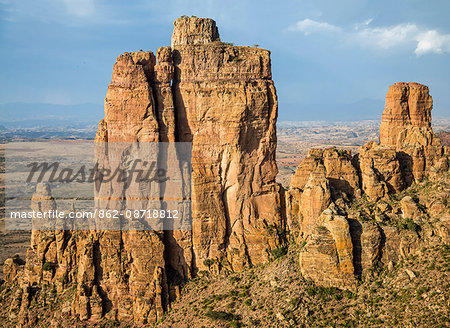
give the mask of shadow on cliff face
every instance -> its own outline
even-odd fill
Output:
[[[251,154],[262,146],[262,140],[266,139],[266,134],[271,133],[270,129],[271,121],[275,104],[275,101],[267,83],[263,87],[261,86],[259,90],[267,94],[267,102],[264,107],[264,113],[252,111],[247,104],[245,107],[244,116],[241,120],[242,127],[239,133],[239,144],[242,150],[245,150],[246,153]],[[260,122],[261,118],[265,118],[262,125]],[[265,162],[269,158],[265,158],[263,163],[261,165]],[[272,139],[276,141],[276,137]],[[249,85],[253,85],[250,82]]]
[[[370,245],[370,240],[367,234],[370,234],[370,226],[362,223],[356,219],[348,219],[353,248],[353,256],[354,274],[360,279],[362,274],[366,272],[368,268],[372,268],[378,264],[379,264],[382,256],[382,251],[385,246],[385,234],[383,230],[380,226],[376,225],[376,230],[378,231],[380,238],[379,244],[375,244]],[[365,237],[363,236],[366,228],[367,229]]]
[[[327,178],[330,186],[331,194],[333,201],[335,201],[340,197],[341,197],[343,192],[347,197],[353,197],[355,191],[354,189],[347,180],[340,179],[328,177]]]
[[[101,255],[100,245],[98,240],[96,240],[93,245],[93,254],[94,274],[95,278],[94,279],[94,284],[97,284],[98,292],[102,300],[102,310],[103,314],[110,312],[113,308],[112,301],[108,297],[107,292],[102,288],[101,283],[103,276],[103,268],[101,264],[102,254]],[[84,292],[89,296],[91,296],[92,292],[90,288]]]
[[[399,161],[402,174],[402,177],[405,184],[405,188],[407,188],[412,185],[414,181],[413,168],[413,160],[411,156],[405,152],[403,151],[398,151],[397,154]]]
[[[176,136],[176,141],[181,142],[192,142],[192,132],[188,120],[185,104],[181,94],[180,87],[180,76],[181,74],[180,69],[178,66],[181,61],[181,55],[179,51],[174,49],[172,52],[174,68],[174,77],[172,81],[172,92],[175,116]]]
[[[187,238],[192,240],[192,231],[182,232],[175,232],[172,230],[164,230],[165,255],[168,284],[171,285],[176,284],[185,279],[190,278],[189,269],[192,273],[196,271],[195,264],[194,253],[190,249],[192,259],[189,264],[185,256],[185,251],[179,242],[180,237],[176,234],[182,234],[182,239]],[[178,66],[181,61],[181,56],[178,50],[173,49],[172,54],[174,69],[174,76],[171,85],[174,109],[175,128],[175,142],[192,142],[192,132],[189,125],[188,118],[184,101],[182,97],[179,84],[180,70]],[[183,158],[185,154],[178,154]]]
[[[362,227],[361,223],[355,219],[348,219],[353,247],[353,263],[356,277],[362,275],[362,247],[361,243]]]

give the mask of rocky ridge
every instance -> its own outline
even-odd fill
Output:
[[[293,177],[289,189],[285,190],[275,182],[277,171],[275,159],[276,139],[277,97],[271,75],[270,52],[264,49],[234,46],[221,42],[215,21],[208,19],[182,17],[175,21],[171,47],[158,48],[156,55],[149,51],[125,53],[117,58],[105,100],[105,117],[99,124],[96,140],[99,144],[119,142],[192,142],[192,231],[145,230],[125,231],[34,231],[25,264],[17,258],[8,260],[4,267],[5,288],[2,295],[15,291],[9,310],[9,320],[23,326],[36,324],[41,319],[38,311],[32,310],[31,302],[45,303],[49,286],[65,297],[61,311],[75,320],[91,324],[103,320],[141,324],[154,324],[163,319],[165,313],[180,296],[180,287],[185,280],[207,274],[217,275],[245,271],[284,254],[290,242],[298,245],[297,253],[302,275],[321,286],[355,291],[360,277],[381,265],[392,266],[424,247],[432,247],[449,241],[449,216],[445,186],[434,195],[407,195],[421,180],[438,181],[448,170],[448,148],[441,145],[431,128],[432,101],[427,87],[414,83],[397,83],[389,89],[380,129],[380,143],[370,142],[363,146],[356,155],[335,148],[312,149]],[[49,188],[40,185],[33,199],[32,208],[51,208],[55,206]],[[109,203],[116,186],[106,185],[96,193],[96,205],[102,207]],[[150,188],[149,193],[160,193]]]
[[[35,231],[22,274],[13,274],[19,269],[14,261],[6,266],[8,282],[16,282],[23,287],[18,321],[22,324],[32,324],[34,319],[28,316],[29,285],[54,284],[60,292],[76,283],[76,287],[69,312],[81,320],[95,320],[104,316],[112,320],[140,323],[154,323],[160,320],[172,301],[179,295],[179,281],[193,277],[203,270],[218,272],[223,270],[238,271],[268,261],[272,249],[278,247],[282,241],[279,236],[270,234],[268,228],[283,229],[280,187],[274,182],[277,171],[275,160],[277,100],[274,84],[271,79],[270,52],[264,49],[232,46],[221,42],[214,20],[182,17],[175,21],[171,47],[158,48],[156,55],[149,51],[125,53],[117,58],[105,99],[105,117],[99,124],[96,139],[98,146],[97,161],[106,167],[111,159],[102,148],[117,142],[192,142],[192,177],[191,190],[193,226],[192,231],[110,231]],[[112,200],[123,195],[123,185],[103,184],[96,192],[96,207],[122,209],[123,204]],[[154,197],[158,195],[158,190],[150,190]],[[140,208],[151,208],[149,204],[142,204]]]
[[[355,277],[380,263],[386,265],[412,253],[420,247],[448,242],[448,211],[419,210],[420,201],[407,195],[395,206],[390,205],[392,199],[413,184],[426,179],[435,179],[448,171],[448,147],[443,147],[431,129],[431,116],[432,102],[428,87],[415,83],[397,83],[389,88],[380,129],[380,144],[372,141],[361,147],[354,157],[349,151],[334,148],[320,149],[311,149],[308,155],[299,165],[286,194],[286,208],[288,227],[292,238],[305,246],[300,253],[301,270],[305,276],[324,286],[354,289],[356,285]],[[403,220],[411,220],[410,225],[438,219],[445,226],[443,234],[432,230],[425,235],[419,232],[401,234],[389,224],[398,224]],[[376,204],[374,210],[370,210],[370,204]],[[365,222],[372,217],[376,222]]]

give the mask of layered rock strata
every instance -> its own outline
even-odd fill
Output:
[[[284,229],[281,207],[280,187],[274,182],[277,171],[275,160],[277,105],[276,91],[271,76],[270,52],[264,49],[233,46],[221,42],[215,22],[209,19],[183,17],[175,21],[171,47],[158,48],[156,55],[149,51],[124,53],[117,58],[105,99],[105,117],[99,124],[96,139],[96,159],[101,169],[111,167],[117,159],[111,155],[113,145],[123,143],[192,142],[192,182],[189,186],[192,202],[192,231],[134,230],[34,231],[31,246],[26,260],[24,284],[55,283],[60,290],[71,284],[77,285],[70,313],[83,320],[107,317],[113,320],[153,323],[159,320],[180,289],[175,285],[182,279],[191,278],[200,270],[238,270],[267,261],[272,249],[280,245],[280,236],[270,232]],[[130,208],[151,209],[151,203],[133,201],[127,198],[131,192],[118,182],[96,185],[96,207],[120,209]],[[19,269],[17,262],[7,263],[6,277],[10,280],[17,279]],[[148,185],[144,196],[159,196],[163,192]],[[164,154],[159,151],[144,159],[161,161]],[[41,206],[49,206],[50,195],[41,195]],[[131,150],[124,144],[123,152]]]
[[[308,155],[299,165],[286,194],[286,215],[291,238],[304,245],[300,257],[302,272],[308,277],[322,285],[351,288],[355,283],[350,277],[366,272],[381,260],[385,262],[394,261],[414,251],[424,240],[415,232],[404,232],[400,234],[390,227],[383,228],[377,224],[366,222],[368,216],[380,221],[392,218],[396,220],[415,220],[421,224],[425,215],[411,197],[404,197],[397,210],[389,206],[390,199],[389,194],[396,194],[428,175],[432,180],[448,170],[446,151],[431,129],[431,118],[432,100],[427,87],[416,83],[397,83],[390,87],[386,99],[386,105],[380,128],[380,143],[370,142],[360,148],[358,153],[353,156],[348,151],[331,148],[310,150]],[[375,211],[358,213],[349,206],[349,202],[364,203],[364,199],[379,204]],[[340,266],[342,253],[351,254],[351,265]],[[414,228],[416,223],[409,221],[402,222],[408,222],[410,230]],[[324,218],[329,217],[339,216],[339,221]],[[401,253],[395,253],[395,247],[400,247]]]
[[[404,182],[408,185],[415,181],[419,181],[427,175],[434,175],[436,165],[443,156],[445,151],[441,144],[440,140],[434,134],[431,127],[431,111],[433,106],[433,102],[427,86],[416,83],[408,83],[400,82],[390,86],[386,98],[385,110],[384,110],[380,127],[380,146],[386,146],[394,148],[397,153],[402,166]]]
[[[184,164],[175,169],[183,178],[183,196],[192,199],[192,230],[139,229],[37,230],[33,232],[25,263],[18,258],[6,260],[4,267],[4,279],[17,287],[10,310],[19,313],[18,323],[33,325],[36,318],[27,310],[38,287],[54,285],[59,292],[74,288],[67,313],[83,320],[97,321],[103,317],[116,321],[149,324],[157,322],[180,292],[179,283],[202,272],[236,271],[266,262],[275,248],[285,245],[286,234],[300,245],[300,262],[303,275],[323,286],[354,289],[359,275],[368,273],[380,263],[391,265],[431,241],[448,242],[450,228],[444,201],[429,202],[427,216],[414,197],[405,197],[397,204],[391,204],[389,195],[396,194],[428,175],[433,178],[448,170],[448,149],[443,148],[431,129],[432,100],[427,87],[414,83],[394,84],[389,90],[380,130],[380,143],[371,142],[364,145],[354,157],[349,151],[332,148],[311,150],[293,177],[289,190],[284,191],[275,181],[277,170],[275,159],[276,141],[277,97],[271,74],[270,52],[263,49],[233,46],[221,42],[215,22],[209,19],[183,17],[175,21],[171,47],[158,48],[156,55],[149,51],[125,53],[117,58],[105,100],[105,117],[99,124],[96,139],[96,163],[106,169],[118,161],[110,150],[118,143],[121,156],[139,153],[150,161],[167,162],[171,160],[163,148],[144,155],[142,145],[159,142],[187,142],[192,144],[192,183],[187,183]],[[111,182],[95,186],[96,208],[133,208],[147,209],[161,205],[162,188],[151,184],[128,189],[121,183]],[[32,209],[44,211],[55,209],[56,205],[48,185],[38,185],[32,201]],[[417,225],[427,221],[428,215],[443,216],[441,224],[427,235],[420,235]],[[408,228],[401,230],[384,222],[399,222]],[[139,146],[120,148],[125,141]],[[150,222],[139,222],[131,224],[149,226]]]

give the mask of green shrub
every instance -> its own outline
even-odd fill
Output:
[[[295,307],[300,303],[300,299],[299,297],[296,297],[292,298],[289,302],[291,306]]]
[[[249,296],[249,292],[248,289],[244,289],[240,294],[239,292],[239,296],[242,297],[247,297]]]
[[[287,246],[284,246],[276,248],[271,251],[272,254],[275,259],[279,258],[287,254],[288,249]]]
[[[240,277],[236,276],[230,276],[229,279],[230,283],[232,283],[232,284],[240,281]]]
[[[42,267],[42,270],[45,271],[51,271],[52,269],[52,263],[50,262],[45,262]]]
[[[205,259],[203,262],[203,264],[209,268],[210,267],[214,264],[214,259]]]
[[[230,327],[234,328],[238,328],[243,327],[243,324],[239,321],[236,320],[232,321],[230,324],[229,323]]]
[[[324,287],[312,286],[306,288],[306,293],[310,296],[315,296],[315,295],[319,296],[322,300],[328,299],[331,295],[334,299],[338,300],[342,299],[342,295],[339,289],[334,287]]]
[[[209,318],[213,320],[221,320],[228,321],[239,320],[242,318],[238,315],[236,315],[228,312],[222,311],[217,311],[211,310],[205,313],[205,315]]]
[[[348,290],[345,290],[342,292],[343,296],[344,297],[348,299],[356,299],[356,294],[355,294]]]
[[[413,220],[409,218],[405,218],[405,219],[401,221],[398,225],[398,228],[401,230],[407,230],[414,231],[416,232],[420,230],[420,226],[413,221]]]
[[[230,296],[238,296],[239,295],[239,291],[235,290],[232,290],[229,292]]]
[[[228,297],[228,295],[224,294],[219,294],[212,296],[213,299],[219,301],[220,301]]]
[[[317,294],[317,287],[313,286],[309,287],[306,288],[306,294],[307,292],[308,296],[313,296]]]

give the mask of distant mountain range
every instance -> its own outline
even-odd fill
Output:
[[[84,128],[98,124],[104,115],[103,105],[89,103],[73,105],[61,105],[41,103],[30,103],[17,102],[13,103],[0,104],[0,125],[7,129],[28,128],[53,128],[57,127]]]
[[[319,104],[287,105],[280,105],[279,114],[279,121],[292,121],[294,117],[296,121],[325,121],[329,122],[342,121],[379,120],[384,109],[384,101],[375,99],[361,99],[360,101],[344,104]]]
[[[59,129],[63,128],[76,129],[84,129],[95,130],[98,123],[104,116],[103,104],[96,104],[90,103],[71,105],[60,105],[41,103],[30,103],[17,102],[13,103],[0,104],[0,130],[15,129]],[[384,108],[384,101],[373,99],[363,99],[356,102],[347,104],[308,104],[292,107],[288,105],[280,105],[278,121],[277,127],[328,125],[331,122],[347,122],[352,121],[375,120],[377,125]]]

